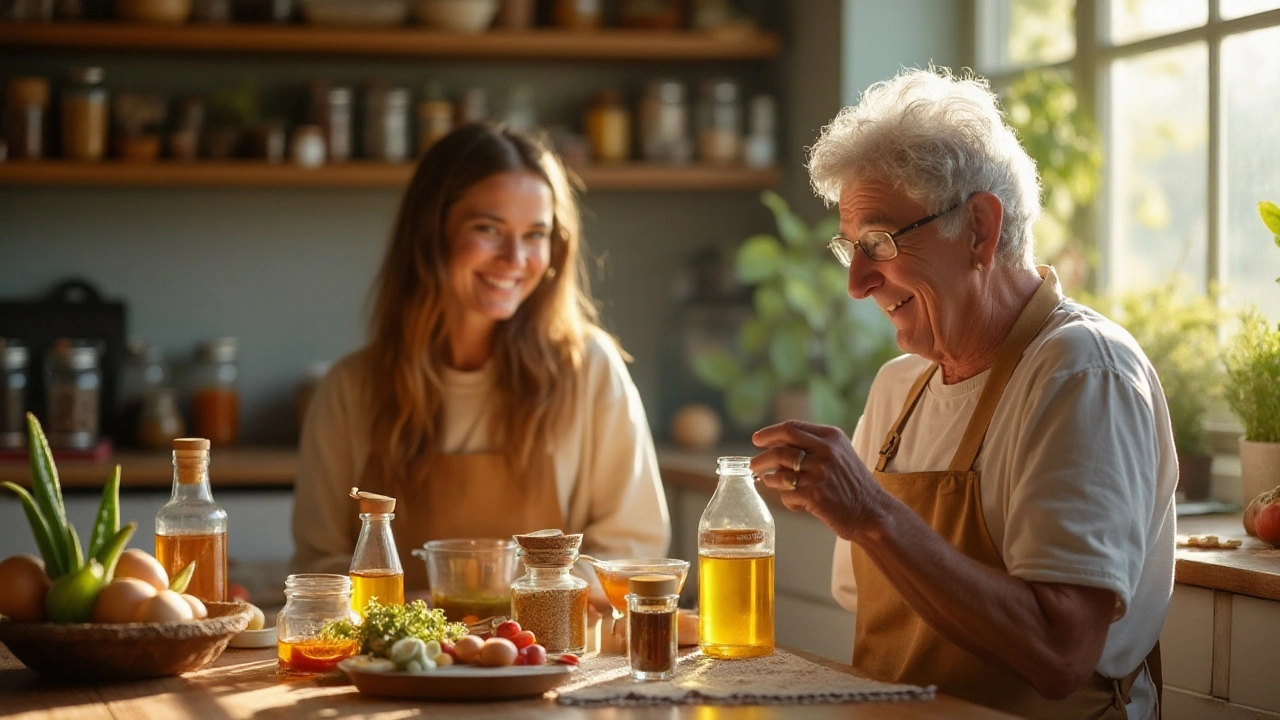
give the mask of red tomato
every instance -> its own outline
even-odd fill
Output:
[[[250,595],[248,591],[243,585],[236,583],[229,583],[227,590],[228,601],[233,602],[238,601],[250,602]]]
[[[547,660],[547,654],[545,648],[537,643],[524,648],[521,652],[523,657],[527,665],[534,666],[540,666],[545,664]]]
[[[567,665],[580,665],[580,659],[575,655],[568,653],[564,653],[559,655],[554,659],[556,663]]]
[[[510,638],[517,648],[526,648],[536,643],[536,637],[532,631],[522,630]]]
[[[456,653],[454,643],[450,641],[442,641],[440,644],[442,653],[446,654],[456,659]]]
[[[506,620],[498,625],[493,632],[494,636],[500,638],[511,639],[515,637],[518,633],[522,632],[522,628],[516,621],[510,620]]]

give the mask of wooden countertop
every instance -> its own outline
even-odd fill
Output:
[[[45,682],[22,665],[0,644],[0,692],[5,716],[25,720],[100,720],[104,718],[179,717],[264,719],[304,717],[343,718],[347,717],[516,718],[526,720],[728,720],[734,718],[756,720],[786,720],[802,714],[796,706],[719,707],[702,705],[585,709],[560,706],[545,698],[495,703],[431,703],[409,700],[383,699],[362,695],[340,675],[283,680],[276,677],[275,649],[228,650],[209,668],[177,677],[130,682],[74,686]],[[803,706],[805,720],[1002,720],[1011,716],[944,695],[933,700]],[[803,657],[847,673],[850,668],[802,652]]]
[[[1280,601],[1280,549],[1271,548],[1257,538],[1247,536],[1243,528],[1241,513],[1179,517],[1177,530],[1179,535],[1216,535],[1221,539],[1236,538],[1244,541],[1239,549],[1178,548],[1176,554],[1176,582],[1276,601]]]

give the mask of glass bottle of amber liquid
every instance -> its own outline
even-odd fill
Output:
[[[361,523],[361,529],[350,567],[351,591],[351,608],[363,617],[366,604],[375,596],[382,605],[404,604],[403,573],[390,525],[394,517],[395,499],[390,497],[352,488],[350,496],[358,501]]]
[[[718,485],[699,522],[699,552],[700,648],[709,657],[734,659],[771,655],[774,650],[774,578],[775,526],[772,516],[754,486],[755,479],[749,468],[750,457],[730,457],[718,458]]]
[[[156,556],[171,578],[193,561],[196,565],[186,592],[206,601],[225,602],[227,590],[227,514],[212,498],[208,471],[210,442],[203,438],[179,438],[172,441],[174,476],[170,501],[159,510],[156,516]]]

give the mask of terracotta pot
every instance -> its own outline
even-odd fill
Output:
[[[1241,436],[1239,444],[1239,450],[1241,465],[1242,503],[1246,505],[1259,494],[1280,486],[1280,443],[1247,441]]]
[[[1207,500],[1210,494],[1212,455],[1187,455],[1179,452],[1177,456],[1179,472],[1177,487],[1178,498],[1190,501]]]

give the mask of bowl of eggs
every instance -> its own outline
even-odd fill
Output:
[[[95,593],[90,622],[45,622],[42,611],[47,581],[38,582],[44,569],[38,558],[18,555],[1,562],[6,588],[32,586],[33,597],[0,597],[0,641],[28,668],[45,676],[74,681],[120,680],[177,675],[199,669],[219,657],[233,636],[247,628],[255,617],[254,607],[246,603],[206,602],[169,588],[167,576],[157,560],[142,551],[128,550],[121,557],[114,578]]]

